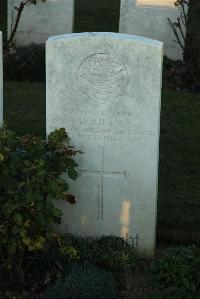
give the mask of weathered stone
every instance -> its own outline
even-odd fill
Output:
[[[17,44],[23,46],[28,45],[32,43],[40,44],[41,43],[45,43],[49,36],[54,35],[69,33],[73,32],[74,12],[74,0],[49,0],[45,2],[38,1],[37,5],[30,5],[25,7],[21,17],[18,29],[16,34],[16,38]],[[12,15],[16,16],[16,10],[13,8],[21,3],[21,0],[8,0],[8,37],[10,34],[12,19]]]
[[[65,127],[69,134],[73,145],[84,152],[77,160],[79,164],[79,170],[80,176],[75,183],[71,182],[71,192],[76,195],[77,203],[72,206],[63,201],[60,205],[63,211],[62,231],[89,237],[105,235],[116,235],[128,238],[139,251],[150,255],[154,252],[156,223],[157,183],[160,105],[162,58],[162,43],[148,39],[124,34],[106,33],[84,33],[59,36],[50,38],[47,43],[47,116],[47,133],[56,128]]]
[[[164,44],[164,54],[173,59],[182,59],[182,50],[178,44],[174,41],[175,37],[171,28],[168,22],[167,17],[174,21],[179,17],[180,11],[174,4],[176,0],[121,0],[120,27],[119,31],[122,33],[125,33],[137,35],[162,41]]]

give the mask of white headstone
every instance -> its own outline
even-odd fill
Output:
[[[153,254],[155,244],[158,164],[159,146],[159,131],[162,55],[162,43],[152,40],[129,35],[113,33],[84,33],[59,36],[50,38],[47,42],[46,48],[47,82],[47,105],[46,109],[47,127],[47,135],[56,128],[65,127],[69,134],[73,145],[85,153],[78,158],[80,176],[75,183],[71,182],[71,192],[75,194],[78,202],[74,205],[62,202],[60,207],[63,211],[62,232],[66,230],[71,233],[89,237],[105,235],[118,235],[131,240],[140,252],[144,252],[149,255]]]
[[[3,44],[2,33],[0,30],[0,126],[3,122]]]
[[[39,44],[40,43],[45,43],[49,36],[54,35],[69,33],[73,32],[74,14],[74,0],[48,0],[43,2],[39,0],[36,5],[30,5],[25,7],[21,17],[17,33],[15,37],[18,45],[24,46],[33,43]],[[8,37],[10,34],[13,12],[16,16],[16,10],[13,8],[21,3],[21,0],[8,0]]]
[[[125,33],[137,35],[162,41],[164,44],[164,54],[173,59],[182,59],[182,51],[179,45],[174,42],[175,37],[169,24],[167,18],[169,18],[174,21],[180,16],[180,10],[173,4],[177,1],[173,0],[121,0],[120,24],[119,29],[120,33]]]

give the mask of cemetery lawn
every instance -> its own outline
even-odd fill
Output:
[[[199,140],[200,136],[200,96],[169,91],[162,94],[161,128],[160,151],[159,186],[158,215],[158,230],[175,230],[185,232],[200,232],[200,155],[200,144]],[[45,137],[45,84],[41,83],[19,82],[6,82],[4,88],[4,117],[10,129],[15,129],[18,134],[33,133]]]
[[[4,119],[9,126],[9,128],[14,129],[20,135],[27,133],[31,133],[45,137],[45,83],[17,82],[10,82],[4,84]]]

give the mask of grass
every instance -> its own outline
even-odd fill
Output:
[[[200,120],[199,116],[200,110],[200,95],[196,96],[188,94],[178,94],[170,92],[163,93],[162,100],[161,127],[160,152],[159,187],[158,223],[168,227],[183,228],[188,231],[196,230],[200,232],[200,191],[199,187],[200,183],[200,145],[199,141],[200,133]]]
[[[163,92],[162,99],[161,124],[160,153],[159,181],[158,210],[158,227],[167,229],[180,229],[189,232],[196,231],[200,231],[200,155],[200,144],[199,140],[200,136],[200,95],[183,94],[172,92]],[[5,84],[5,91],[4,116],[6,121],[11,129],[15,129],[19,134],[23,134],[27,132],[45,136],[45,84],[41,83],[19,82],[9,82]]]
[[[4,84],[4,93],[5,97],[4,108],[4,119],[9,126],[9,128],[13,129],[20,135],[27,133],[31,133],[45,137],[45,130],[46,132],[45,123],[45,83],[17,82],[10,82]]]

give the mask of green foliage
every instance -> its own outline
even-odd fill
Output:
[[[125,240],[119,237],[112,236],[102,237],[98,239],[90,239],[76,238],[72,236],[67,236],[66,239],[74,248],[78,249],[80,260],[82,263],[87,260],[91,263],[93,263],[97,266],[105,269],[113,273],[113,274],[117,274],[121,272],[126,272],[131,270],[135,267],[136,257],[135,253],[134,248],[129,245]]]
[[[9,276],[12,275],[22,279],[24,275],[24,271],[23,267],[24,257],[28,252],[36,252],[42,250],[48,242],[58,237],[53,230],[53,224],[60,223],[61,217],[61,211],[55,207],[54,202],[62,198],[67,202],[68,183],[60,176],[67,171],[70,179],[76,179],[78,174],[76,169],[77,165],[73,159],[73,156],[80,152],[75,150],[69,143],[69,138],[64,128],[55,131],[50,134],[47,141],[35,136],[27,135],[21,137],[17,137],[15,132],[7,130],[5,126],[0,128],[0,179],[0,236],[1,242],[0,249],[1,273],[5,273]]]
[[[90,264],[86,264],[81,266],[76,265],[72,267],[72,268],[64,277],[60,279],[55,283],[47,287],[45,299],[50,299],[89,299],[87,298],[94,299],[112,299],[116,298],[116,288],[114,279],[112,276],[112,274],[104,270],[97,268]]]
[[[159,290],[150,295],[149,295],[148,299],[156,299],[160,298],[165,299],[199,299],[199,294],[195,295],[196,294],[189,294],[182,290],[183,289],[170,287],[164,290]]]
[[[167,296],[172,296],[167,298],[197,298],[197,295],[200,296],[200,250],[194,247],[188,248],[184,248],[181,247],[177,248],[171,248],[165,253],[163,257],[153,263],[152,271],[153,275],[152,277],[154,285],[159,289]],[[176,295],[178,297],[172,297]]]
[[[27,289],[30,290],[29,284],[33,287],[33,284],[38,285],[46,284],[47,281],[51,281],[56,279],[67,269],[75,262],[79,260],[78,251],[69,244],[67,242],[63,242],[63,237],[59,235],[58,239],[48,243],[42,251],[32,252],[31,253],[28,258],[28,261],[30,265],[28,272],[30,279],[26,278],[26,284],[28,285]]]

